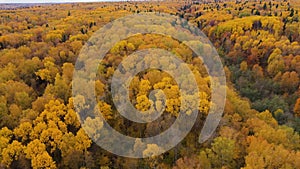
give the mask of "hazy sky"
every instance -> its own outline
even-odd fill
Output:
[[[119,1],[117,0],[0,0],[0,3],[54,3],[69,2],[94,2],[109,1]]]

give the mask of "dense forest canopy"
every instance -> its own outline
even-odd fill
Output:
[[[73,3],[65,4],[42,4],[18,6],[0,6],[0,168],[102,168],[173,168],[177,169],[196,168],[240,168],[249,169],[300,168],[300,26],[299,17],[300,3],[295,0],[265,0],[234,1],[216,0],[214,1],[184,1]],[[158,156],[150,156],[162,148],[154,144],[145,144],[137,138],[132,151],[143,149],[142,155],[148,157],[143,159],[134,159],[117,156],[99,147],[88,134],[98,139],[97,130],[103,130],[103,123],[100,119],[86,118],[85,120],[97,127],[89,130],[89,126],[82,126],[74,109],[74,99],[82,99],[82,108],[86,107],[85,98],[72,98],[72,85],[75,63],[82,48],[91,36],[104,25],[121,17],[146,12],[158,12],[183,18],[203,31],[216,48],[224,65],[228,85],[224,89],[227,93],[224,114],[219,126],[213,136],[203,144],[199,144],[198,139],[200,131],[212,104],[211,97],[211,80],[201,61],[193,56],[193,52],[183,43],[169,37],[156,34],[138,34],[118,42],[106,55],[99,67],[95,83],[95,91],[99,99],[97,106],[108,123],[120,132],[133,137],[147,137],[156,135],[169,128],[178,116],[180,105],[180,97],[179,86],[171,75],[161,70],[148,70],[140,73],[131,80],[129,97],[131,102],[139,111],[147,111],[153,104],[148,97],[151,90],[161,89],[166,97],[166,106],[162,116],[150,123],[140,124],[132,122],[122,117],[116,109],[110,96],[111,77],[122,60],[136,51],[152,48],[160,48],[171,52],[189,64],[199,89],[199,113],[192,130],[176,147]],[[156,109],[162,109],[162,100],[158,100],[154,103]],[[74,81],[84,86],[90,82],[82,81]],[[212,49],[204,45],[203,49],[206,53]],[[189,84],[189,79],[182,78],[184,83]],[[162,97],[158,92],[157,97]]]

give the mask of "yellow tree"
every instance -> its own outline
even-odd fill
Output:
[[[279,72],[283,71],[285,68],[285,64],[283,58],[281,54],[282,54],[282,51],[279,49],[277,47],[269,57],[268,60],[268,65],[267,70],[270,75],[274,76]]]
[[[45,168],[50,169],[55,169],[57,168],[55,164],[55,163],[52,158],[48,153],[44,151],[40,154],[38,154],[35,158],[34,156],[31,162],[32,164],[32,168],[35,169]]]
[[[141,111],[145,111],[149,110],[150,106],[151,106],[151,102],[146,95],[139,95],[141,96],[137,96],[136,102],[138,103],[135,105],[137,109]]]
[[[298,116],[300,116],[300,98],[298,98],[296,102],[293,110],[295,115]]]
[[[20,155],[24,153],[24,146],[19,142],[15,140],[5,148],[3,149],[2,154],[2,160],[1,164],[2,163],[8,167],[9,167],[14,160],[18,160],[20,156]]]
[[[28,144],[24,151],[26,155],[26,158],[31,159],[31,164],[32,168],[36,169],[43,168],[52,168],[52,169],[56,168],[55,163],[52,158],[47,152],[46,149],[46,145],[39,140],[37,139],[35,139]]]
[[[3,127],[0,131],[0,155],[1,153],[0,157],[0,161],[2,161],[3,157],[3,151],[9,144],[13,134],[13,132],[6,127]]]
[[[299,153],[294,152],[286,149],[281,145],[276,145],[268,143],[267,141],[260,137],[249,136],[247,139],[249,146],[247,149],[248,154],[245,159],[246,161],[246,166],[242,169],[256,169],[265,168],[269,169],[278,168],[299,168],[300,163],[299,165],[297,158],[299,158]]]
[[[18,127],[14,129],[14,134],[16,137],[21,139],[23,141],[21,142],[25,142],[29,139],[30,135],[31,131],[32,133],[32,124],[29,122],[25,122],[21,123]]]
[[[112,110],[110,105],[105,102],[101,101],[98,102],[98,107],[95,108],[99,108],[99,110],[102,115],[106,120],[110,120],[113,119],[113,115]]]
[[[40,77],[43,80],[45,80],[51,83],[54,82],[55,78],[57,73],[59,73],[59,71],[57,67],[56,66],[53,61],[50,61],[44,60],[44,69],[41,69],[36,72],[36,75]]]
[[[31,141],[26,147],[24,151],[26,155],[26,158],[31,159],[32,159],[38,155],[44,153],[42,152],[46,151],[46,145],[39,140],[38,139],[34,139],[36,140]]]

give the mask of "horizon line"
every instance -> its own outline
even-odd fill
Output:
[[[8,0],[0,0],[0,4],[55,4],[72,3],[86,3],[103,2],[122,2],[137,1],[135,2],[142,1],[151,1],[149,0],[72,0],[39,0],[35,1],[29,0],[18,0],[14,1]],[[163,1],[161,0],[154,0],[157,1]]]

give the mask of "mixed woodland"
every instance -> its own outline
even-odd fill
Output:
[[[226,1],[168,1],[76,3],[58,4],[43,4],[24,6],[15,6],[0,10],[0,168],[32,168],[37,169],[46,168],[53,169],[57,168],[88,169],[131,168],[218,169],[233,169],[237,168],[248,169],[300,169],[300,25],[300,2],[287,0],[281,1],[270,0]],[[92,141],[83,129],[74,108],[72,92],[72,81],[76,60],[82,48],[91,36],[104,25],[121,17],[146,12],[157,12],[180,17],[202,30],[215,47],[223,63],[227,81],[226,92],[226,103],[222,119],[214,135],[202,145],[198,141],[199,134],[210,108],[211,102],[210,79],[200,60],[193,57],[193,52],[182,43],[166,36],[159,35],[139,34],[118,42],[107,54],[98,70],[98,77],[95,82],[95,90],[98,96],[105,97],[97,103],[105,119],[117,130],[133,137],[147,137],[155,135],[167,129],[177,117],[180,109],[180,95],[178,86],[172,77],[160,70],[149,70],[139,73],[132,81],[130,87],[130,101],[138,110],[147,111],[151,105],[148,96],[152,89],[162,89],[167,97],[165,112],[155,121],[143,125],[131,122],[123,118],[116,109],[110,96],[110,78],[123,58],[138,50],[153,48],[160,48],[170,51],[189,64],[199,88],[200,105],[197,121],[192,130],[177,146],[158,156],[139,159],[120,157],[105,150]],[[160,150],[157,145],[145,145],[137,139],[133,148],[144,148],[143,154],[147,155]],[[95,124],[101,124],[95,120]]]

